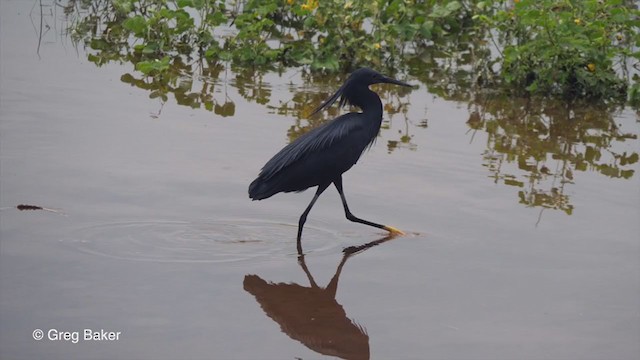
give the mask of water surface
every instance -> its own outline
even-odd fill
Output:
[[[326,94],[338,84],[308,85],[297,71],[265,75],[260,84],[229,71],[221,77],[214,96],[234,102],[233,117],[180,105],[174,100],[149,99],[149,93],[120,81],[123,74],[134,71],[130,64],[109,64],[99,68],[87,61],[85,53],[51,30],[37,54],[38,36],[32,25],[31,2],[5,1],[0,6],[0,169],[0,358],[245,359],[319,358],[488,359],[634,359],[640,354],[640,290],[638,116],[630,109],[606,111],[495,99],[455,102],[432,95],[424,85],[411,93],[385,94],[386,111],[403,103],[403,110],[385,118],[385,127],[375,145],[344,178],[345,191],[355,215],[401,228],[410,234],[386,242],[383,232],[346,221],[337,192],[329,188],[311,211],[303,240],[306,256],[299,260],[295,248],[296,220],[314,194],[281,194],[263,202],[250,202],[246,188],[263,164],[307,123],[278,108],[298,94]],[[122,332],[118,341],[35,341],[32,336],[34,329],[82,332],[84,328]],[[241,93],[257,93],[269,89],[268,106]],[[55,211],[18,211],[18,204],[35,204]],[[359,251],[344,255],[344,247]]]

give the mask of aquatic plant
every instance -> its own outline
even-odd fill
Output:
[[[149,0],[85,1],[72,0],[66,5],[67,13],[74,16],[71,34],[76,41],[82,41],[93,50],[88,59],[99,65],[114,60],[131,61],[137,70],[147,76],[190,72],[184,64],[197,63],[202,67],[223,63],[237,66],[284,67],[304,67],[313,72],[348,72],[357,67],[370,66],[386,72],[405,71],[417,76],[433,72],[435,68],[453,69],[456,74],[446,79],[450,82],[476,83],[484,88],[503,88],[512,93],[579,98],[624,101],[628,92],[631,102],[637,104],[640,92],[637,67],[640,60],[639,12],[632,1],[571,0],[517,1],[496,0],[480,1],[382,1],[351,1],[281,0],[233,2],[221,0]],[[433,54],[441,60],[433,61]]]
[[[640,21],[637,5],[630,1],[616,0],[603,1],[599,0],[570,1],[546,0],[517,0],[491,14],[475,15],[479,19],[495,30],[489,32],[492,39],[498,39],[499,61],[500,65],[499,78],[505,86],[520,93],[529,93],[566,98],[611,99],[624,99],[629,88],[630,100],[638,101],[638,67],[640,39],[639,35]],[[631,75],[632,70],[631,63],[635,66],[635,73]]]

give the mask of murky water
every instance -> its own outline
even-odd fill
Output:
[[[0,358],[243,359],[346,358],[461,359],[635,359],[640,353],[640,201],[638,115],[629,109],[616,112],[485,99],[467,103],[448,101],[429,93],[425,87],[385,98],[386,110],[405,109],[389,117],[377,143],[344,178],[346,196],[355,215],[401,228],[410,234],[387,241],[381,232],[345,220],[338,194],[330,188],[312,209],[304,235],[305,258],[298,259],[295,246],[297,220],[313,193],[281,194],[262,202],[249,201],[246,188],[265,162],[307,123],[278,107],[300,92],[329,92],[336,85],[304,85],[299,73],[267,74],[260,85],[230,73],[220,78],[216,97],[235,103],[232,117],[149,98],[149,93],[120,81],[132,66],[111,64],[99,68],[85,60],[85,53],[51,31],[36,54],[39,39],[32,23],[32,2],[5,1],[0,4],[0,170]],[[84,330],[120,332],[117,340],[84,340]],[[59,331],[78,332],[79,340],[51,340]],[[269,90],[269,107],[242,92],[256,94]],[[55,211],[17,210],[18,204],[33,204]],[[36,328],[45,331],[42,341],[32,338]]]

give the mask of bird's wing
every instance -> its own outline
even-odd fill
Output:
[[[326,124],[312,130],[305,134],[286,146],[269,160],[262,169],[260,174],[260,178],[267,180],[284,168],[307,156],[312,153],[322,151],[329,148],[334,144],[345,138],[348,134],[352,134],[363,129],[362,123],[354,120],[360,113],[347,113]]]

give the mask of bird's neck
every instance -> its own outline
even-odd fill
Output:
[[[383,110],[382,103],[380,97],[374,92],[367,87],[359,91],[358,102],[356,105],[362,109],[362,112],[376,119],[382,120],[382,116]]]

